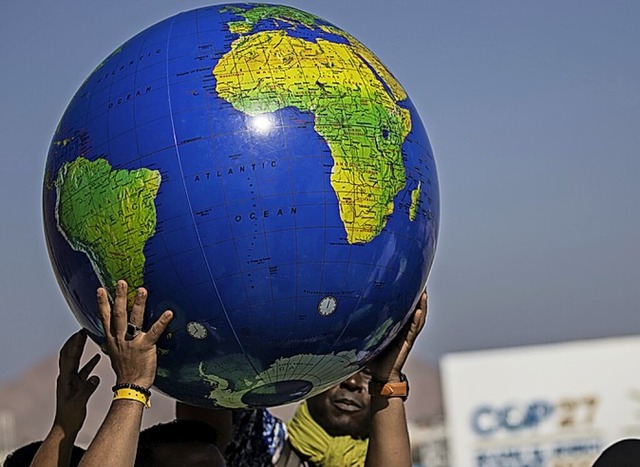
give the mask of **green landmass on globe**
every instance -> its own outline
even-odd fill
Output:
[[[112,294],[118,279],[126,279],[130,286],[130,295],[135,294],[135,289],[144,283],[143,273],[146,260],[143,251],[144,245],[155,232],[156,224],[156,211],[154,201],[161,182],[160,172],[144,168],[133,170],[113,170],[106,159],[91,161],[79,156],[75,161],[64,164],[58,173],[55,185],[57,191],[56,214],[59,229],[74,250],[81,251],[88,256],[101,283]]]
[[[330,181],[338,200],[340,212],[349,243],[368,243],[379,234],[394,209],[393,199],[407,182],[400,148],[411,129],[410,112],[396,104],[407,95],[395,78],[371,52],[353,37],[338,29],[320,24],[315,16],[286,7],[261,6],[235,13],[247,18],[245,22],[233,22],[228,26],[242,35],[231,44],[231,50],[220,59],[212,72],[217,80],[217,94],[250,117],[268,113],[290,106],[314,113],[316,132],[326,140],[334,160]],[[288,35],[286,30],[252,32],[254,23],[267,16],[292,24],[318,25],[329,32],[348,38],[350,45],[319,39],[314,42]]]
[[[279,358],[265,370],[252,374],[242,373],[231,379],[237,383],[235,387],[226,379],[218,376],[229,372],[228,368],[242,368],[242,366],[229,361],[230,357],[234,357],[238,362],[246,357],[242,355],[229,356],[200,363],[198,369],[200,377],[211,385],[212,389],[208,396],[216,405],[231,408],[242,408],[247,405],[241,398],[251,391],[275,391],[276,383],[293,378],[300,374],[307,374],[311,384],[319,385],[326,381],[332,381],[337,382],[341,380],[342,375],[356,372],[359,368],[353,363],[356,358],[356,352],[352,350],[323,355],[303,354]]]
[[[421,180],[415,189],[411,190],[411,203],[409,209],[409,217],[411,221],[415,221],[416,216],[420,201],[421,187]]]

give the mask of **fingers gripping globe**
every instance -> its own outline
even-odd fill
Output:
[[[67,107],[53,137],[46,164],[43,198],[45,232],[52,265],[63,293],[75,317],[98,343],[104,338],[95,296],[97,287],[104,286],[112,297],[119,278],[128,281],[131,297],[141,285],[148,289],[145,329],[167,309],[174,311],[174,319],[158,342],[157,389],[179,400],[203,407],[269,407],[299,400],[320,392],[362,368],[396,336],[424,288],[436,248],[439,217],[438,181],[432,151],[423,123],[402,86],[377,57],[353,36],[317,16],[286,6],[237,3],[195,9],[163,20],[128,40],[103,61],[83,83]]]

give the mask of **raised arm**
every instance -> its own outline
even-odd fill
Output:
[[[369,365],[372,381],[377,384],[369,386],[378,388],[371,391],[371,402],[369,444],[365,462],[365,466],[374,467],[383,466],[408,467],[412,465],[410,444],[403,398],[383,396],[379,390],[385,383],[401,383],[402,369],[418,335],[425,325],[427,310],[427,293],[423,292],[410,320],[401,334]]]
[[[59,354],[59,373],[56,383],[56,408],[53,425],[35,455],[31,463],[31,467],[67,467],[70,463],[71,455],[75,440],[86,419],[88,400],[98,387],[99,379],[96,375],[88,377],[100,359],[100,355],[96,353],[80,370],[79,367],[87,336],[84,331],[78,331],[71,336],[62,347]]]
[[[97,292],[97,299],[105,334],[105,347],[116,377],[116,387],[129,386],[118,391],[103,422],[80,464],[82,467],[134,466],[135,457],[143,410],[148,402],[148,392],[154,381],[157,365],[156,342],[164,331],[173,317],[172,312],[166,310],[146,333],[139,331],[142,327],[147,293],[143,287],[138,289],[130,315],[127,320],[127,293],[128,287],[126,281],[118,281],[113,308],[109,304],[106,290],[99,288]]]

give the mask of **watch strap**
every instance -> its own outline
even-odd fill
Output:
[[[369,383],[369,394],[387,398],[394,397],[399,397],[406,401],[409,393],[409,385],[405,374],[400,374],[400,382],[383,382],[372,380]]]

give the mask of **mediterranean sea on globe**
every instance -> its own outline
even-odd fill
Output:
[[[287,6],[237,3],[200,8],[175,15],[144,30],[119,47],[96,68],[73,97],[56,130],[47,159],[43,193],[44,224],[49,253],[58,282],[75,317],[98,343],[104,338],[94,291],[104,285],[112,297],[117,279],[129,282],[131,298],[140,285],[148,289],[145,328],[166,309],[174,311],[174,319],[158,343],[157,389],[179,400],[204,407],[267,407],[303,399],[324,390],[362,368],[398,334],[426,284],[436,248],[439,214],[438,182],[432,151],[423,124],[403,87],[375,55],[351,35],[319,17]]]

